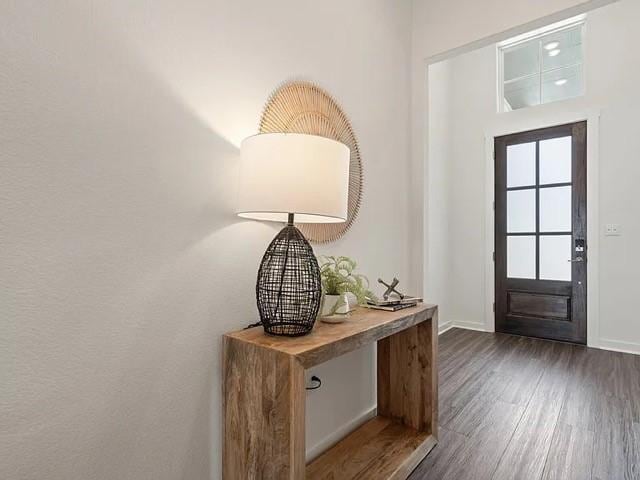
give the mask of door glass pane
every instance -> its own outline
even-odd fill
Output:
[[[507,277],[512,278],[536,279],[536,236],[507,236]]]
[[[540,232],[572,232],[572,186],[564,187],[540,188]]]
[[[540,280],[550,280],[571,281],[571,235],[564,235],[550,236],[540,235]]]
[[[529,189],[525,190],[507,191],[507,233],[523,233],[536,231],[536,206],[535,189]]]
[[[541,141],[539,145],[540,161],[540,184],[563,183],[572,181],[572,137],[568,136]]]
[[[535,142],[507,146],[507,187],[515,187],[536,185],[536,166],[535,164],[536,146]]]

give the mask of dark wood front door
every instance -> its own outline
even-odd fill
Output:
[[[586,237],[586,121],[495,138],[495,309],[496,331],[586,344],[586,321],[587,252]]]

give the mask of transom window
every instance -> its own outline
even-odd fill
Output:
[[[499,111],[508,111],[580,96],[584,94],[583,50],[583,36],[585,17],[581,16],[505,41],[498,45],[498,52],[500,69],[499,84]]]

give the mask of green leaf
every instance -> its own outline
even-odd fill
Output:
[[[351,258],[344,256],[319,256],[321,280],[323,290],[325,294],[334,295],[338,294],[351,293],[355,295],[359,303],[365,303],[367,297],[375,299],[375,295],[368,289],[369,282],[366,276],[354,273],[357,263]]]

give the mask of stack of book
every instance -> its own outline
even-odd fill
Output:
[[[419,297],[410,297],[406,296],[402,298],[396,297],[391,297],[386,300],[382,299],[375,299],[377,300],[368,299],[366,304],[364,306],[368,308],[394,312],[406,308],[414,307],[419,303],[423,301],[423,299]]]

